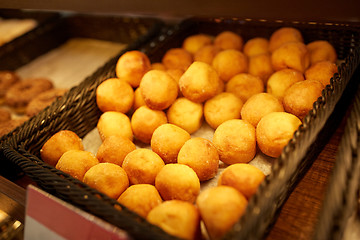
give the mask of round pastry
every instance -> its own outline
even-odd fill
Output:
[[[128,116],[123,113],[120,112],[110,111],[109,111],[102,113],[98,121],[97,126],[98,131],[101,139],[103,141],[108,137],[114,135],[119,135],[127,138],[132,141],[133,139],[133,134],[130,120]]]
[[[215,130],[219,125],[228,120],[233,119],[239,119],[241,116],[241,111],[243,104],[242,100],[232,93],[228,92],[223,92],[210,99],[205,102],[204,107],[204,116],[207,123]]]
[[[53,83],[49,79],[43,78],[34,78],[32,79],[28,79],[18,82],[9,88],[5,96],[5,103],[9,106],[14,109],[15,112],[20,113],[24,113],[26,107],[30,101],[41,93],[42,93],[53,88]]]
[[[237,163],[226,167],[224,171],[220,175],[218,181],[218,186],[224,185],[232,187],[236,189],[241,193],[248,199],[256,192],[258,187],[265,177],[265,174],[261,170],[254,166],[249,164],[243,163]]]
[[[129,187],[129,181],[126,172],[118,165],[111,163],[100,163],[93,166],[86,172],[82,181],[91,187],[98,190],[103,193],[107,195],[111,198],[116,199]]]
[[[116,75],[118,78],[127,82],[133,87],[138,87],[142,78],[145,73],[151,69],[151,63],[147,55],[137,50],[132,50],[134,51],[129,51],[123,54],[118,60],[116,66]]]
[[[190,134],[191,134],[198,130],[201,126],[203,122],[203,105],[200,103],[195,103],[184,97],[177,99],[170,107],[167,112],[167,117],[169,122],[180,127],[185,130]]]
[[[166,114],[162,111],[150,109],[149,107],[145,106],[141,106],[134,112],[131,118],[131,126],[134,136],[139,140],[144,143],[150,143],[152,135],[156,128],[163,124],[167,123],[167,118]]]
[[[305,80],[293,84],[292,86],[287,89],[284,95],[283,104],[285,111],[293,114],[302,120],[308,113],[313,107],[314,102],[321,96],[324,86],[319,81],[313,80]]]
[[[234,32],[230,31],[223,31],[216,36],[214,40],[214,45],[218,47],[223,50],[232,49],[238,50],[241,51],[243,47],[243,38],[239,35]]]
[[[113,135],[104,139],[104,140],[97,150],[96,156],[100,163],[107,163],[105,162],[116,164],[120,166],[122,166],[122,164],[126,155],[131,152],[135,150],[136,148],[135,144],[127,138],[119,135]]]
[[[216,148],[212,143],[212,142],[206,139],[199,137],[188,139],[182,147],[179,152],[177,162],[180,164],[184,164],[190,167],[194,170],[198,177],[200,181],[204,181],[209,180],[216,176],[218,171],[219,161],[219,155]]]
[[[310,80],[316,80],[320,82],[325,86],[329,84],[330,84],[330,80],[334,75],[334,74],[338,72],[338,68],[336,64],[332,62],[328,61],[321,61],[316,63],[315,63],[308,68],[305,72],[305,79]]]
[[[151,64],[151,69],[156,70],[161,70],[166,71],[166,67],[164,66],[165,65],[159,62],[156,62]]]
[[[267,83],[266,91],[270,94],[274,95],[276,97],[281,101],[282,101],[286,90],[293,84],[297,82],[305,80],[304,75],[300,72],[296,70],[290,69],[285,69],[277,71],[270,76]]]
[[[269,40],[265,38],[260,37],[256,37],[251,39],[250,39],[244,44],[243,53],[247,56],[249,57],[254,56],[261,54],[265,54],[269,53]]]
[[[180,77],[184,74],[184,70],[178,69],[169,69],[165,71],[175,80],[178,85],[179,83]]]
[[[165,201],[152,209],[149,213],[147,217],[147,221],[159,227],[166,232],[181,239],[192,240],[198,239],[200,235],[200,216],[197,208],[192,204],[184,201],[176,200],[171,200],[169,201]]]
[[[42,160],[47,163],[53,166],[55,166],[62,155],[66,152],[70,150],[84,150],[84,146],[83,145],[82,140],[75,132],[68,130],[61,130],[52,136],[45,142],[40,151],[40,155]]]
[[[310,53],[310,61],[311,65],[321,61],[329,61],[333,63],[335,63],[337,59],[337,54],[335,48],[328,41],[324,40],[317,40],[312,42],[311,42],[306,45]]]
[[[258,144],[260,150],[265,154],[271,157],[279,157],[282,151],[285,146],[293,136],[295,132],[301,124],[301,120],[294,115],[289,113],[283,112],[274,112],[268,114],[261,119],[256,129],[257,144]]]
[[[55,167],[60,170],[64,172],[81,181],[83,181],[84,176],[87,171],[92,167],[98,164],[100,164],[95,156],[95,155],[90,152],[82,150],[69,150],[62,154],[62,155],[56,164]]]
[[[6,93],[9,89],[11,86],[20,81],[20,77],[14,72],[10,71],[0,71],[0,94],[1,104]]]
[[[244,104],[248,99],[249,98],[255,94],[264,92],[264,84],[262,80],[260,78],[247,73],[240,73],[231,78],[226,84],[225,89],[226,92],[229,92],[234,94],[241,99]]]
[[[174,102],[178,95],[178,85],[176,82],[167,72],[159,70],[151,70],[146,73],[143,77],[139,86],[141,94],[147,106],[152,109],[157,110],[163,110],[167,108]]]
[[[283,105],[279,99],[272,95],[268,93],[260,93],[254,95],[247,100],[243,106],[241,110],[241,117],[242,119],[247,121],[253,125],[255,127],[256,127],[261,118],[267,114],[271,112],[281,112],[285,111]]]
[[[11,120],[11,114],[10,110],[9,110],[6,108],[2,108],[4,107],[0,108],[0,123],[1,123]]]
[[[133,110],[135,110],[139,108],[141,106],[147,105],[146,104],[142,95],[141,92],[140,88],[136,88],[134,92],[134,97]]]
[[[132,211],[140,215],[141,217],[146,218],[148,214],[153,208],[162,203],[162,200],[155,186],[148,184],[135,184],[137,185],[132,185],[125,190],[120,196],[117,201]]]
[[[167,69],[180,69],[186,71],[186,69],[190,66],[193,61],[193,58],[191,53],[182,48],[174,48],[167,50],[162,59],[162,62],[166,68]]]
[[[310,56],[305,44],[301,42],[290,42],[284,44],[278,48],[272,53],[271,58],[272,65],[274,70],[277,71],[282,69],[289,68],[297,70],[303,73],[309,67],[310,63]]]
[[[37,114],[58,99],[59,99],[66,93],[67,89],[56,89],[54,88],[39,94],[35,98],[30,101],[26,108],[26,115],[30,117],[31,117]]]
[[[273,32],[269,40],[269,48],[270,52],[274,51],[284,44],[290,42],[303,42],[303,38],[301,33],[298,29],[291,27],[282,27]]]
[[[198,177],[193,169],[186,165],[175,163],[170,164],[166,164],[160,171],[157,175],[155,181],[155,186],[164,200],[180,200],[187,201],[193,203],[198,195],[200,191],[200,182]]]
[[[262,79],[264,83],[265,86],[270,76],[274,71],[272,65],[271,59],[271,55],[269,54],[260,54],[258,55],[249,57],[249,61],[248,72],[250,74],[258,77]]]
[[[223,81],[227,82],[234,76],[240,73],[246,73],[248,70],[248,58],[241,52],[237,50],[233,49],[228,49],[230,50],[225,50],[218,53],[214,58],[212,64],[213,67],[217,72],[219,76]]]
[[[131,184],[150,184],[155,185],[155,179],[160,170],[164,167],[164,163],[160,156],[151,150],[144,148],[138,148],[128,154],[125,158],[123,162],[122,167],[126,172],[129,178]]]
[[[205,101],[215,95],[219,87],[219,77],[216,71],[208,64],[201,62],[193,62],[190,66],[181,77],[179,80],[179,84],[180,90],[185,97],[194,102],[198,102],[200,103]]]
[[[191,35],[191,36],[185,38],[185,39],[183,42],[182,48],[183,48],[188,52],[192,54],[194,54],[203,46],[212,44],[213,40],[213,37],[209,35],[200,33],[200,34]]]
[[[234,188],[227,186],[217,186],[215,187],[209,188],[201,192],[196,201],[196,204],[200,212],[201,219],[203,220],[207,232],[211,239],[221,239],[232,227],[240,218],[244,213],[248,203],[245,197],[239,192]]]
[[[97,87],[96,92],[96,102],[98,107],[102,112],[111,111],[115,111],[119,112],[126,113],[130,110],[133,105],[134,99],[134,91],[128,82],[117,78],[111,78],[104,81]]]
[[[3,136],[9,133],[17,127],[18,127],[30,118],[26,116],[18,118],[14,119],[13,119],[3,122],[0,123],[0,137],[4,137]]]
[[[248,122],[240,119],[232,119],[234,120],[229,120],[223,123],[215,130],[213,138],[213,143],[218,150],[219,155],[221,161],[227,164],[242,163],[247,163],[253,159],[256,153],[256,142],[255,127]]]
[[[214,58],[221,50],[220,48],[214,45],[206,45],[199,49],[194,55],[194,61],[198,61],[207,63],[207,64],[211,65]]]
[[[160,126],[154,131],[151,140],[151,146],[152,150],[160,156],[166,164],[171,163],[176,163],[178,154],[181,148],[187,140],[191,138],[190,134],[185,130],[173,124],[168,123]]]

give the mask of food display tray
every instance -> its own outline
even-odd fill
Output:
[[[0,18],[5,20],[10,19],[32,19],[36,21],[36,24],[34,28],[23,34],[0,46],[0,53],[1,65],[0,70],[11,70],[12,64],[13,58],[18,58],[27,54],[21,55],[18,49],[20,49],[29,42],[29,38],[37,34],[43,26],[54,21],[55,21],[61,17],[60,13],[48,11],[23,10],[13,9],[0,9]]]
[[[358,88],[351,109],[350,113],[345,126],[344,133],[341,139],[335,164],[326,192],[323,205],[319,215],[318,220],[313,239],[360,239],[360,233],[359,227],[360,221],[360,88]]]
[[[245,213],[226,235],[224,239],[260,239],[264,238],[274,223],[285,201],[312,164],[331,135],[336,128],[343,110],[348,106],[352,88],[358,84],[354,79],[354,74],[360,63],[360,28],[349,23],[333,23],[290,21],[279,21],[236,18],[194,18],[188,19],[179,24],[164,31],[151,42],[137,48],[147,54],[152,62],[159,62],[166,51],[171,48],[180,47],[184,39],[188,36],[199,33],[215,35],[225,30],[231,30],[241,35],[245,41],[254,37],[264,37],[269,38],[272,32],[281,27],[290,26],[297,28],[302,32],[305,43],[323,39],[329,41],[336,49],[340,61],[338,71],[332,78],[330,84],[326,86],[299,128],[280,156],[272,162],[271,171],[262,183],[254,196],[250,199]],[[42,146],[52,135],[61,130],[67,129],[75,132],[82,138],[94,129],[101,114],[96,105],[95,92],[97,87],[104,79],[115,76],[115,64],[118,59],[114,58],[88,78],[79,86],[71,90],[67,96],[43,111],[9,136],[2,148],[4,154],[10,161],[18,166],[42,188],[50,193],[91,213],[126,231],[135,239],[169,239],[174,238],[157,227],[153,226],[112,199],[81,182],[45,163],[41,160],[39,152]],[[120,206],[122,211],[117,210]]]
[[[160,32],[164,25],[162,21],[152,18],[144,18],[124,16],[76,14],[62,14],[61,17],[54,19],[43,24],[27,34],[13,42],[6,45],[7,49],[13,49],[6,52],[0,50],[0,70],[11,70],[20,73],[25,67],[32,75],[27,78],[36,77],[46,77],[55,80],[47,75],[39,75],[45,72],[54,75],[59,73],[69,77],[62,77],[53,82],[55,87],[60,86],[63,88],[69,89],[77,85],[82,81],[86,81],[86,77],[92,74],[98,68],[103,66],[110,58],[120,55],[124,49],[134,49],[150,40]],[[91,64],[84,66],[81,62],[75,63],[62,69],[58,69],[65,64],[58,65],[58,59],[63,58],[65,54],[56,54],[59,48],[63,48],[64,45],[68,46],[73,39],[83,39],[94,41],[110,43],[106,45],[117,44],[121,47],[114,48],[111,57],[94,59],[97,55],[92,53],[91,49],[86,50],[82,49],[70,50],[87,63],[92,59],[97,61],[97,65]],[[14,179],[24,174],[17,166],[11,163],[4,157],[0,157],[0,174],[10,179]],[[12,133],[7,136],[3,136],[0,140],[2,142]],[[50,57],[44,59],[43,56],[49,56],[50,53]],[[108,46],[105,51],[109,52]],[[65,49],[71,49],[70,46]],[[89,72],[90,66],[92,70]],[[62,60],[62,63],[67,61]]]

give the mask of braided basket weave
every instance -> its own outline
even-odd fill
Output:
[[[250,200],[245,213],[228,233],[226,239],[263,239],[274,222],[283,204],[297,183],[306,172],[336,127],[339,121],[339,115],[344,108],[338,104],[349,104],[351,92],[357,84],[354,80],[355,72],[360,62],[360,28],[346,23],[329,23],[273,21],[231,18],[191,18],[176,26],[165,31],[150,43],[137,47],[149,56],[152,62],[160,61],[167,49],[180,46],[183,41],[187,36],[198,33],[205,33],[214,35],[225,30],[231,30],[243,36],[245,41],[254,37],[269,37],[273,31],[282,26],[292,26],[298,28],[302,33],[306,43],[315,40],[326,39],[335,46],[339,58],[342,62],[339,67],[339,72],[332,77],[330,85],[326,86],[320,98],[314,103],[314,107],[308,114],[290,142],[284,149],[281,155],[273,164],[271,173],[260,186],[257,192]],[[101,113],[95,104],[95,89],[104,79],[115,76],[116,57],[86,79],[79,87],[73,89],[62,99],[43,111],[7,137],[2,148],[4,156],[17,165],[42,188],[56,196],[77,206],[125,230],[133,237],[139,239],[167,239],[172,237],[128,211],[118,211],[113,206],[118,204],[104,195],[41,161],[39,152],[41,147],[52,135],[60,130],[67,129],[72,130],[82,137],[95,128],[99,117]]]

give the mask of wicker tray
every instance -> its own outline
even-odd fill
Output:
[[[321,210],[316,230],[314,234],[314,239],[344,239],[353,240],[360,238],[360,231],[359,227],[360,221],[360,138],[360,88],[358,88],[350,114],[345,127],[344,134],[341,139],[335,164],[326,193],[324,203]]]
[[[40,28],[41,28],[48,23],[55,21],[61,17],[60,13],[51,12],[28,10],[4,9],[0,9],[0,19],[32,19],[36,21],[36,25],[34,28],[27,32],[0,46],[0,55],[1,63],[0,70],[14,70],[11,62],[13,58],[18,58],[21,56],[18,50],[20,48],[29,41],[29,38],[38,32]]]
[[[135,48],[143,44],[153,38],[163,28],[163,23],[159,20],[151,18],[145,18],[125,17],[106,15],[93,15],[78,14],[74,15],[63,15],[46,23],[13,42],[5,45],[6,49],[13,49],[10,51],[3,51],[0,48],[0,69],[16,71],[35,62],[41,57],[65,44],[71,39],[80,39],[101,40],[113,43],[118,43],[129,49]],[[5,158],[0,157],[0,174],[10,179],[19,177],[17,176],[23,174],[14,164],[9,163]],[[122,53],[119,50],[114,52],[112,56],[117,56]],[[106,58],[103,63],[99,66],[104,65],[110,58]],[[80,75],[84,75],[82,70],[76,70]],[[3,136],[0,140],[1,143],[8,136]],[[69,88],[75,85],[69,86],[62,86],[62,88]],[[87,76],[92,75],[90,71]],[[64,70],[69,73],[69,70]]]
[[[224,238],[231,239],[260,239],[264,237],[274,222],[283,204],[297,183],[305,173],[329,138],[336,127],[339,119],[337,113],[345,107],[338,107],[337,103],[348,95],[343,93],[348,88],[353,89],[354,81],[352,77],[360,61],[360,29],[349,24],[343,23],[327,23],[272,21],[230,18],[219,18],[207,19],[196,18],[187,20],[162,34],[152,42],[139,48],[149,56],[152,62],[159,62],[167,49],[180,46],[185,37],[198,33],[216,34],[225,30],[231,30],[242,35],[245,41],[253,37],[269,37],[274,30],[283,26],[293,26],[299,29],[303,34],[305,42],[322,39],[326,39],[334,45],[337,51],[339,59],[343,62],[339,67],[339,73],[334,75],[330,84],[324,89],[321,97],[314,103],[314,107],[305,118],[294,137],[284,149],[280,157],[274,161],[271,172],[260,186],[257,192],[250,200],[245,214]],[[115,75],[115,67],[116,59],[112,59],[106,65],[84,81],[82,85],[72,90],[65,99],[56,103],[28,122],[13,135],[8,138],[3,146],[3,153],[12,162],[18,166],[40,186],[47,191],[129,232],[134,238],[145,239],[166,239],[172,237],[138,217],[133,218],[130,211],[119,211],[112,207],[120,204],[56,169],[42,162],[39,157],[39,150],[46,140],[59,130],[66,129],[72,130],[82,137],[94,129],[101,113],[96,106],[95,97],[95,89],[104,79]]]

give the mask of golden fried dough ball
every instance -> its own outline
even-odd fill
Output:
[[[265,177],[265,174],[261,170],[254,166],[246,163],[237,163],[226,167],[224,171],[220,175],[218,181],[218,185],[224,185],[232,187],[236,189],[241,193],[248,199],[256,192],[258,187]]]
[[[270,76],[267,83],[266,91],[271,94],[278,98],[281,102],[282,101],[286,90],[293,84],[297,82],[305,80],[304,75],[300,72],[296,70],[292,69],[285,69],[277,71]]]
[[[198,177],[200,181],[205,181],[211,179],[216,176],[218,170],[219,162],[219,155],[216,148],[212,143],[212,142],[206,139],[199,137],[188,139],[182,147],[179,152],[177,162],[180,164],[184,164],[190,167],[194,170]]]
[[[310,53],[310,61],[311,65],[318,62],[323,61],[329,61],[335,63],[337,59],[337,54],[335,49],[332,44],[325,40],[316,40],[312,42],[311,42],[306,45]]]
[[[166,232],[174,236],[178,237],[182,239],[192,240],[197,239],[200,235],[200,217],[198,209],[192,204],[184,201],[176,200],[171,200],[169,201],[165,201],[152,209],[149,213],[147,217],[147,221],[159,227]]]
[[[131,125],[129,117],[123,113],[112,111],[107,111],[109,112],[105,112],[101,115],[97,124],[97,128],[101,139],[103,141],[108,137],[114,135],[119,135],[127,138],[132,141],[133,139],[133,134]]]
[[[218,53],[214,58],[212,64],[213,67],[217,72],[219,76],[223,81],[227,82],[234,76],[240,73],[246,73],[248,70],[248,58],[241,52],[237,50],[231,49],[227,50],[225,50]]]
[[[171,163],[164,166],[157,175],[155,181],[155,186],[164,200],[180,200],[187,201],[193,203],[198,195],[200,191],[200,182],[198,177],[194,170],[187,165],[175,163]]]
[[[102,112],[111,111],[116,111],[126,113],[130,110],[133,105],[134,99],[134,91],[128,82],[115,78],[111,78],[106,80],[99,85],[96,90],[96,101],[97,105]]]
[[[151,64],[151,69],[154,70],[161,70],[166,71],[166,67],[160,62],[156,62]]]
[[[266,86],[267,81],[270,76],[274,71],[272,66],[271,55],[269,54],[260,54],[258,55],[249,57],[249,62],[248,73],[252,75],[260,77],[263,81]]]
[[[168,50],[167,50],[162,59],[162,62],[166,69],[181,69],[185,71],[191,64],[193,62],[193,58],[191,54],[189,52],[182,48],[173,48]]]
[[[271,58],[273,69],[276,71],[286,68],[294,69],[304,73],[307,68],[309,67],[310,63],[310,55],[304,43],[298,42],[291,42],[284,44],[278,48],[272,53]]]
[[[234,93],[235,95],[241,99],[244,104],[252,95],[259,93],[264,92],[264,84],[262,80],[260,78],[247,73],[240,73],[231,78],[226,84],[225,89],[226,92]]]
[[[245,197],[239,192],[234,188],[227,186],[218,186],[211,188],[209,188],[201,192],[196,201],[196,204],[200,212],[200,215],[203,221],[208,234],[210,237],[210,239],[221,239],[232,227],[240,218],[244,213],[248,203]]]
[[[107,194],[110,198],[117,199],[129,186],[129,182],[128,177],[125,171],[118,165],[111,163],[100,163],[93,166],[84,174],[83,182],[87,184],[91,187],[98,190],[103,193]]]
[[[129,51],[123,54],[118,60],[116,66],[116,75],[118,78],[127,82],[133,87],[138,87],[142,78],[145,73],[151,69],[151,63],[147,55],[137,50],[132,50],[134,51]]]
[[[56,165],[55,164],[56,169],[58,169],[64,172],[81,181],[83,181],[83,178],[86,172],[92,167],[98,164],[99,164],[99,162],[95,155],[90,152],[82,150],[69,150],[62,155]]]
[[[286,43],[291,42],[303,42],[303,38],[301,33],[298,29],[291,27],[282,27],[273,32],[269,40],[269,48],[270,52],[273,52],[281,46]]]
[[[185,97],[194,102],[198,102],[200,103],[205,101],[215,95],[219,87],[219,77],[217,73],[214,68],[210,65],[202,62],[193,62],[190,66],[181,77],[179,80],[179,84],[180,90]]]
[[[171,163],[176,163],[178,154],[181,148],[187,140],[191,138],[190,134],[185,130],[173,124],[168,123],[160,126],[154,131],[151,140],[151,146],[152,150],[160,156],[166,164]]]
[[[232,49],[238,50],[241,51],[243,47],[243,39],[241,36],[234,32],[230,31],[223,31],[216,36],[214,40],[214,45],[218,47],[223,50]]]
[[[316,80],[320,82],[325,86],[329,84],[330,84],[330,80],[333,76],[334,74],[338,72],[338,68],[336,64],[332,62],[328,61],[323,61],[315,63],[311,66],[305,72],[305,79],[310,80]]]
[[[284,108],[280,100],[274,96],[268,93],[260,93],[254,95],[247,100],[243,106],[242,110],[241,111],[241,117],[242,119],[247,121],[253,125],[255,127],[256,127],[261,118],[267,114],[271,112],[283,112]]]
[[[305,80],[293,84],[292,86],[287,89],[284,96],[283,103],[285,111],[293,114],[302,120],[308,113],[313,107],[313,103],[321,96],[324,86],[319,81],[313,80]]]
[[[68,130],[61,130],[52,136],[45,142],[40,151],[40,155],[42,160],[50,165],[55,166],[60,158],[66,151],[73,150],[84,150],[84,146],[83,145],[82,140],[75,132]]]
[[[256,153],[256,144],[255,127],[248,122],[240,119],[232,119],[234,120],[229,120],[223,123],[215,130],[213,138],[213,143],[218,150],[220,158],[220,160],[227,164],[242,163],[247,163],[253,159]]]
[[[260,37],[256,37],[251,39],[250,39],[244,44],[243,53],[247,56],[249,57],[258,55],[260,54],[264,54],[269,53],[269,40],[265,38]]]
[[[167,123],[167,118],[166,114],[162,111],[150,109],[149,107],[145,106],[141,106],[134,112],[131,118],[131,126],[134,136],[139,140],[144,143],[150,143],[152,135],[156,128],[163,124]]]
[[[256,129],[257,142],[260,149],[263,153],[271,157],[279,157],[282,151],[282,150],[292,137],[293,137],[294,133],[302,123],[300,119],[294,115],[289,113],[283,112],[274,112],[268,114],[261,119]]]
[[[138,148],[128,154],[125,158],[123,162],[122,167],[126,172],[131,184],[150,184],[155,185],[155,179],[160,170],[164,167],[165,164],[158,154],[149,149],[143,148]]]
[[[143,77],[139,86],[141,94],[145,102],[148,107],[157,110],[162,110],[167,108],[174,102],[178,95],[178,85],[176,82],[167,72],[159,70],[149,70]]]
[[[185,130],[190,134],[191,134],[198,130],[201,126],[203,122],[203,105],[200,103],[196,103],[184,97],[177,99],[170,107],[167,112],[167,117],[169,122],[180,127]]]
[[[105,139],[99,147],[96,154],[97,159],[102,163],[102,162],[106,162],[116,164],[120,166],[122,166],[123,161],[126,155],[132,151],[136,149],[136,147],[134,143],[127,138],[122,136],[117,135],[113,135],[106,138]]]
[[[188,52],[192,54],[194,54],[202,47],[206,45],[212,44],[213,40],[213,37],[209,35],[201,33],[199,34],[197,34],[186,37],[184,41],[183,42],[182,48],[183,48]]]
[[[215,130],[219,125],[228,120],[233,119],[239,119],[241,116],[241,111],[243,104],[242,100],[232,93],[228,92],[223,92],[210,99],[205,102],[204,107],[204,116],[207,123]]]
[[[140,88],[136,88],[136,90],[134,92],[134,97],[133,110],[135,110],[139,108],[141,106],[147,105],[146,104],[143,97],[141,93],[141,89]]]
[[[162,200],[155,186],[148,184],[135,184],[137,185],[132,185],[125,190],[120,196],[117,201],[129,209],[138,214],[144,218],[146,218],[148,214],[153,208],[162,203]]]
[[[177,84],[179,84],[180,77],[184,74],[185,71],[181,69],[169,69],[165,71],[174,79]]]
[[[211,65],[214,58],[221,50],[220,48],[212,44],[213,45],[206,45],[200,48],[194,55],[194,61],[198,61],[207,63],[207,64]]]

